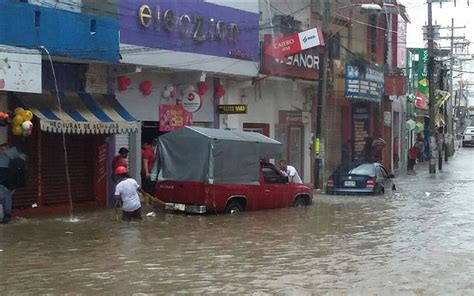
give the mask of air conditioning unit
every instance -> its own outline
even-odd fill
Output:
[[[273,24],[277,31],[284,35],[289,35],[295,32],[301,32],[302,22],[297,20],[292,16],[284,15],[275,15],[272,20]]]

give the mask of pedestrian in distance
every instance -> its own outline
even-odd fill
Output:
[[[288,165],[286,160],[280,160],[279,163],[279,168],[282,173],[289,178],[289,182],[294,183],[298,183],[302,184],[303,183],[295,167]]]
[[[140,198],[138,192],[144,194],[144,191],[140,187],[136,181],[128,175],[127,168],[120,166],[115,169],[115,173],[118,183],[115,190],[116,207],[121,200],[122,204],[122,221],[140,220],[142,219],[141,210],[141,205]]]
[[[115,172],[116,168],[120,166],[127,168],[128,166],[126,159],[127,159],[129,151],[127,148],[123,147],[122,146],[119,150],[118,155],[115,156],[112,161],[112,172],[114,172]],[[112,175],[112,179],[113,179],[116,184],[117,182],[115,178],[115,174],[113,173]]]
[[[416,162],[418,154],[418,150],[415,143],[409,150],[408,155],[408,161],[407,170],[413,173]]]

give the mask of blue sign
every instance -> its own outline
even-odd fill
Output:
[[[351,100],[363,100],[368,101],[377,102],[381,101],[384,91],[384,73],[368,66],[364,67],[363,68],[357,65],[352,65],[348,64],[346,67],[346,75],[345,97]]]

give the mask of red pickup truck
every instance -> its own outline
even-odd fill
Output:
[[[155,167],[160,167],[155,193],[158,198],[166,203],[166,208],[194,213],[219,212],[233,213],[238,212],[308,205],[312,203],[313,192],[311,188],[302,184],[288,182],[288,177],[284,176],[275,166],[260,160],[265,159],[276,159],[281,153],[281,143],[258,133],[191,127],[184,127],[159,137],[159,161]]]
[[[163,201],[167,203],[167,209],[183,211],[193,213],[203,213],[207,212],[222,213],[235,213],[239,212],[289,207],[293,206],[296,207],[311,205],[313,194],[311,188],[305,185],[297,183],[288,183],[288,177],[282,175],[278,169],[271,164],[266,163],[262,163],[260,171],[260,181],[258,185],[231,184],[210,184],[202,182],[182,181],[171,180],[158,182],[156,188],[156,195]]]

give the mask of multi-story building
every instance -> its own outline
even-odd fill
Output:
[[[14,208],[36,211],[46,211],[69,208],[69,197],[76,206],[104,206],[106,202],[108,178],[108,140],[112,134],[130,132],[137,129],[137,122],[116,100],[109,79],[119,59],[119,24],[116,15],[95,14],[94,1],[0,1],[0,26],[2,30],[0,37],[0,56],[2,61],[0,97],[1,111],[13,110],[19,106],[34,112],[32,136],[13,135],[11,126],[0,127],[0,142],[14,145],[28,155],[28,186],[16,191],[13,200]]]

